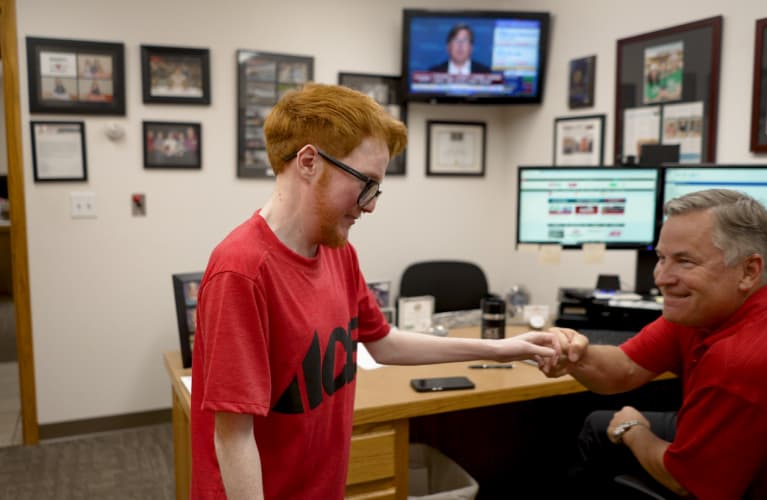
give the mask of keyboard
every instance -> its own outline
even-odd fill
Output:
[[[601,345],[613,345],[618,346],[633,336],[638,332],[632,331],[611,330],[603,329],[580,329],[579,332],[588,338],[590,344]]]

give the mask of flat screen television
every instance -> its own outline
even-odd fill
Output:
[[[577,248],[586,243],[604,243],[607,248],[652,249],[656,238],[660,175],[659,169],[648,167],[544,167],[522,166],[518,168],[517,211],[517,244],[559,244],[567,248]]]
[[[403,13],[403,70],[404,98],[409,101],[504,104],[541,103],[543,95],[550,14],[541,12],[481,11],[440,11],[405,9]],[[471,61],[470,67],[464,66],[463,61]]]
[[[669,200],[691,192],[707,189],[729,189],[744,192],[767,206],[767,165],[718,165],[716,166],[678,166],[664,168],[663,191],[663,203]]]

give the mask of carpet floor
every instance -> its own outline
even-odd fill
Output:
[[[0,448],[0,499],[28,500],[59,499],[138,500],[173,499],[175,489],[173,459],[172,428],[170,423],[148,426],[47,442],[37,446]]]

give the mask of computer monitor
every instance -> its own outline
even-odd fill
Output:
[[[691,192],[708,189],[724,188],[744,192],[767,206],[767,165],[734,165],[730,166],[722,165],[710,166],[699,165],[695,166],[664,167],[662,200],[664,204],[669,200]]]
[[[517,244],[559,244],[564,247],[575,248],[585,243],[604,243],[608,248],[651,249],[656,241],[659,183],[660,174],[659,169],[650,167],[545,167],[521,166],[518,170],[517,211]]]

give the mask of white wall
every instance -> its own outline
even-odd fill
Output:
[[[63,117],[28,114],[27,77],[22,76],[21,91],[32,308],[39,419],[42,424],[169,407],[169,387],[160,353],[178,348],[170,274],[204,269],[210,249],[232,228],[265,202],[272,181],[236,178],[235,50],[248,49],[315,56],[315,80],[335,83],[339,71],[399,74],[400,67],[401,11],[404,7],[549,10],[553,20],[545,102],[541,107],[411,106],[407,176],[385,179],[385,194],[373,215],[354,227],[352,240],[359,250],[363,270],[369,280],[391,280],[395,287],[406,264],[420,259],[459,258],[479,262],[488,274],[492,290],[502,292],[517,282],[529,286],[536,302],[555,305],[558,285],[591,286],[599,273],[620,273],[624,281],[633,282],[634,252],[608,252],[604,264],[584,265],[579,251],[566,251],[559,266],[543,266],[532,256],[514,251],[516,165],[551,163],[553,118],[567,115],[567,66],[570,59],[597,53],[596,106],[584,114],[607,113],[605,158],[612,158],[615,40],[624,37],[720,14],[725,15],[718,145],[718,160],[743,163],[759,160],[748,153],[754,20],[767,15],[767,4],[760,0],[742,0],[736,3],[692,0],[631,2],[539,0],[464,2],[450,0],[414,2],[369,0],[312,2],[297,0],[274,2],[244,0],[132,2],[26,0],[17,4],[21,75],[26,75],[25,36],[123,42],[126,53],[127,116],[123,117],[66,116],[86,121],[89,181],[83,184],[33,184],[28,120]],[[141,102],[139,44],[195,46],[211,48],[212,106],[145,105]],[[425,178],[425,121],[432,118],[486,121],[488,128],[487,173],[483,179]],[[151,171],[142,169],[141,120],[201,121],[203,128],[203,167],[201,171]],[[96,192],[98,216],[94,221],[69,218],[69,192],[83,190]],[[147,193],[147,218],[130,216],[130,194]],[[128,131],[122,142],[109,142],[104,133],[104,126],[114,121]]]

